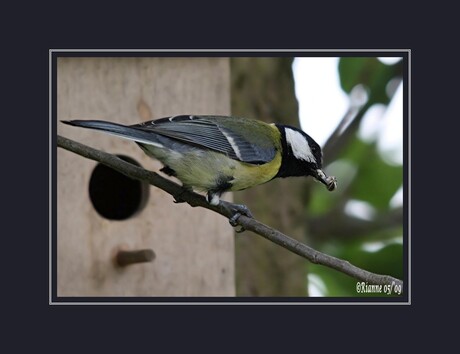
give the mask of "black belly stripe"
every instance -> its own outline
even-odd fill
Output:
[[[233,176],[229,176],[221,175],[217,178],[215,186],[211,189],[208,191],[212,194],[217,194],[219,195],[226,191],[227,191],[233,186],[232,182],[235,178]]]

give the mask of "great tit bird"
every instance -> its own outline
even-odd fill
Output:
[[[69,125],[98,130],[127,139],[135,141],[146,154],[162,162],[164,166],[161,171],[168,175],[177,177],[188,190],[195,189],[205,192],[207,201],[213,205],[219,205],[221,194],[227,191],[237,191],[268,182],[274,178],[294,176],[312,176],[325,185],[330,192],[337,187],[336,178],[325,174],[322,170],[322,152],[320,147],[308,134],[294,127],[278,124],[268,124],[258,120],[235,117],[203,115],[178,115],[127,126],[111,122],[96,120],[71,120],[62,122]],[[243,213],[250,216],[248,209],[236,209],[235,219]]]

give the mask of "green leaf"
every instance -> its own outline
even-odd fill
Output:
[[[389,81],[396,77],[402,77],[403,61],[401,61],[394,65],[390,66],[384,64],[374,57],[342,57],[339,61],[340,82],[343,90],[349,94],[356,85],[361,84],[368,88],[369,92],[369,104],[378,103],[388,104],[390,99],[386,92],[386,87]]]
[[[391,165],[385,162],[380,156],[375,143],[367,143],[359,139],[354,139],[343,153],[341,158],[345,158],[356,166],[357,171],[349,191],[350,198],[365,201],[371,203],[376,209],[385,210],[389,207],[388,203],[403,183],[403,167]]]

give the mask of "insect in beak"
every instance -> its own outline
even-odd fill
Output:
[[[316,176],[314,176],[315,178],[326,186],[329,191],[332,191],[336,189],[337,187],[337,178],[333,176],[327,176],[321,169],[318,169],[314,172],[316,172]]]

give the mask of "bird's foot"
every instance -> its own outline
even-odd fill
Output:
[[[243,215],[249,217],[249,218],[253,218],[253,216],[251,212],[247,206],[240,204],[236,204],[225,202],[225,207],[226,207],[234,214],[229,218],[229,222],[231,226],[236,227],[240,224],[238,224],[238,219]],[[244,232],[245,228],[241,225],[239,229],[235,229],[235,232],[240,233]],[[223,202],[222,200],[221,203]]]

